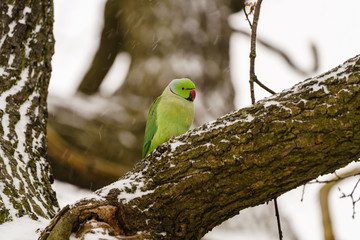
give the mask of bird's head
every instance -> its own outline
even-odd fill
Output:
[[[194,101],[195,97],[196,97],[195,86],[193,82],[189,79],[187,78],[183,78],[181,79],[175,79],[170,82],[169,87],[171,92],[189,101]]]

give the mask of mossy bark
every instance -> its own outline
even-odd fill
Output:
[[[46,101],[49,81],[51,72],[51,59],[54,51],[53,24],[53,6],[52,1],[30,0],[9,1],[5,0],[0,2],[0,17],[1,21],[0,30],[0,170],[0,224],[28,214],[33,220],[39,217],[50,218],[54,216],[58,209],[58,205],[55,194],[51,187],[52,178],[50,166],[46,159],[47,144],[46,137],[47,109]]]
[[[151,154],[136,165],[133,170],[118,181],[97,191],[95,196],[80,201],[62,211],[42,235],[40,239],[55,239],[58,234],[80,233],[88,221],[106,224],[107,233],[121,239],[121,235],[133,236],[142,239],[199,239],[216,225],[237,214],[240,210],[266,202],[323,174],[330,173],[359,158],[360,154],[360,54],[336,68],[322,75],[309,79],[267,99],[258,102],[254,105],[226,115],[212,122],[190,131],[160,146]]]

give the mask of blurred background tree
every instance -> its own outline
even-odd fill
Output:
[[[103,107],[96,108],[95,103],[88,114],[80,114],[73,99],[69,100],[52,101],[48,130],[49,154],[54,171],[55,178],[94,190],[115,180],[132,167],[141,157],[143,139],[148,110],[152,102],[173,78],[189,77],[196,83],[197,91],[195,125],[214,119],[234,109],[234,90],[230,79],[229,58],[229,44],[232,31],[228,23],[229,16],[243,8],[244,1],[229,0],[185,1],[168,0],[164,1],[139,1],[108,0],[105,7],[103,28],[100,43],[95,56],[77,91],[77,100],[91,104],[95,101],[98,107],[101,102]],[[131,61],[128,73],[121,87],[110,96],[102,96],[98,94],[100,85],[118,55],[125,52],[130,55]]]

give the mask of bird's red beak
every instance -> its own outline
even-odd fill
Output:
[[[196,97],[196,93],[195,89],[194,89],[190,91],[190,98],[193,102],[194,101]]]

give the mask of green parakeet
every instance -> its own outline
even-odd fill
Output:
[[[142,156],[143,158],[153,151],[156,147],[170,139],[171,137],[180,135],[186,132],[192,124],[194,117],[194,100],[196,95],[194,82],[187,78],[183,78],[181,79],[176,79],[172,80],[162,93],[162,95],[156,98],[150,108],[145,131],[145,135]]]

